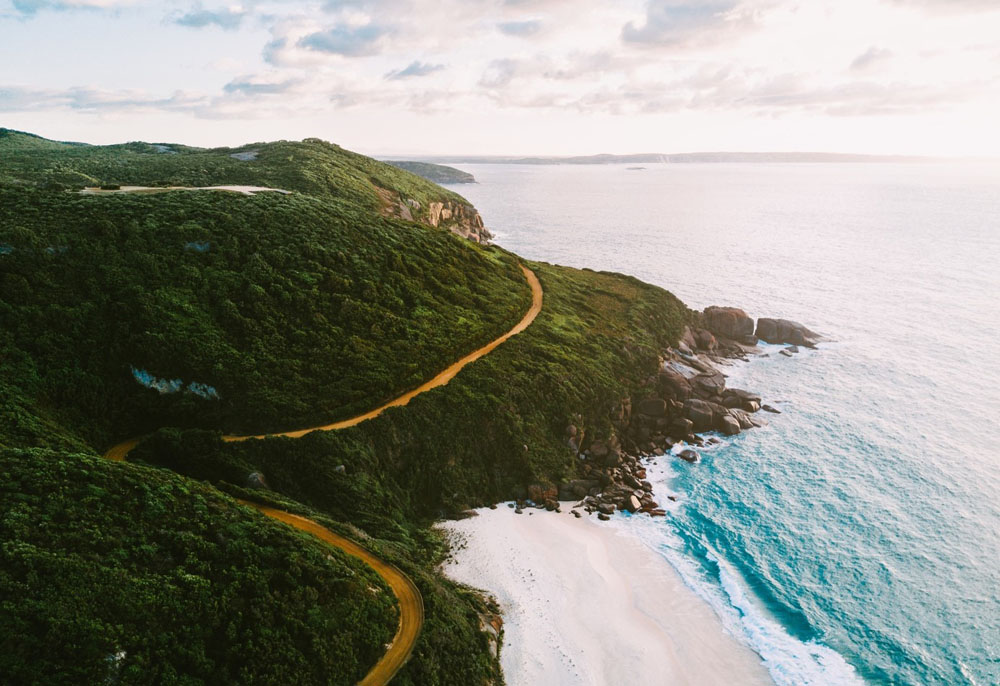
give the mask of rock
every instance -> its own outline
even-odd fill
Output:
[[[639,499],[634,494],[628,497],[627,504],[627,508],[630,512],[634,513],[638,512],[642,505]]]
[[[253,489],[262,489],[271,490],[264,476],[261,472],[252,472],[247,476],[246,483],[247,487]]]
[[[606,514],[602,512],[601,512],[599,513],[598,514],[598,518],[603,521],[607,521],[611,518]]]
[[[698,432],[711,430],[713,424],[714,414],[711,405],[705,401],[696,399],[689,399],[684,402],[684,410],[687,417],[692,423],[693,430]]]
[[[754,335],[754,321],[742,309],[731,307],[710,306],[704,310],[704,322],[707,329],[717,336],[720,336],[734,340],[741,341]]]
[[[613,504],[607,503],[601,503],[597,505],[598,512],[608,515],[613,514],[615,508]]]
[[[692,384],[710,395],[721,395],[725,388],[725,378],[723,374],[715,369],[711,371],[702,373],[697,375],[690,380]]]
[[[777,414],[781,414],[781,411],[774,407],[766,404],[761,406],[761,409],[767,412]]]
[[[692,355],[698,346],[693,333],[690,327],[685,326],[678,344],[678,349],[688,355]]]
[[[606,442],[602,440],[596,440],[592,442],[589,451],[591,456],[599,459],[608,456],[608,447]]]
[[[791,345],[786,348],[787,352],[794,353],[800,353],[799,348],[795,345]]]
[[[693,424],[692,420],[678,416],[671,424],[671,430],[674,436],[679,436],[683,437],[693,433]]]
[[[730,388],[726,390],[726,397],[734,396],[738,398],[742,401],[755,401],[759,403],[761,401],[761,397],[759,394],[741,389],[734,388]]]
[[[819,336],[801,324],[793,321],[784,319],[760,318],[757,323],[756,336],[760,339],[773,344],[780,344],[784,343],[809,347],[814,347]]]
[[[689,449],[685,449],[678,454],[678,457],[688,462],[693,463],[697,462],[699,459],[699,455],[696,451]]]
[[[691,382],[685,376],[675,369],[668,367],[661,370],[658,375],[658,388],[662,397],[683,401],[691,396],[692,390]]]
[[[734,418],[738,423],[741,430],[745,430],[756,427],[757,424],[746,411],[739,409],[730,410],[730,416]]]
[[[497,505],[495,504],[490,504],[489,507],[490,510],[495,510],[497,509]]]
[[[579,518],[582,516],[581,513],[576,510],[571,510],[571,514],[572,513],[574,517]]]
[[[652,417],[663,417],[666,413],[667,405],[665,401],[660,398],[653,397],[642,400],[637,407],[639,413]]]
[[[744,411],[753,413],[758,412],[761,408],[760,402],[755,401],[746,401],[742,404],[742,408]]]
[[[513,503],[507,503],[508,507],[512,509],[515,508],[515,504]]]
[[[515,514],[523,514],[523,510],[520,508],[516,508],[515,510]]]
[[[704,329],[699,329],[695,331],[695,339],[697,346],[699,349],[708,351],[715,350],[717,346],[717,341],[712,333]]]
[[[787,349],[783,349],[779,351],[780,354],[787,357],[792,357],[793,353],[789,352]]]
[[[726,415],[719,418],[718,429],[727,436],[732,436],[740,433],[741,429],[739,421],[731,415]]]

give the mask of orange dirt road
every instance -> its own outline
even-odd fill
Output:
[[[424,613],[422,597],[414,583],[396,567],[380,559],[366,549],[351,540],[334,533],[312,520],[253,502],[241,500],[242,504],[256,509],[264,514],[315,536],[326,543],[360,559],[374,569],[389,586],[397,598],[399,607],[399,626],[385,654],[359,683],[359,686],[381,686],[387,684],[403,666],[409,657],[422,628]]]
[[[315,536],[326,543],[362,560],[376,571],[390,587],[398,601],[400,623],[392,642],[383,656],[362,680],[359,686],[383,686],[389,683],[410,656],[423,624],[424,612],[422,597],[413,582],[396,567],[382,560],[358,544],[329,530],[310,519],[250,501],[240,500],[241,504],[253,508],[274,519]],[[426,383],[373,410],[358,416],[326,425],[280,433],[239,436],[223,436],[223,440],[236,441],[277,436],[297,438],[313,431],[329,431],[351,427],[378,416],[388,408],[406,405],[415,396],[448,383],[462,368],[486,355],[513,336],[525,330],[535,319],[542,309],[543,292],[539,281],[533,272],[522,265],[521,269],[532,291],[532,305],[517,325],[500,337],[457,361]],[[140,443],[141,437],[121,442],[108,450],[103,457],[120,462]]]
[[[521,269],[532,290],[532,305],[520,322],[505,334],[462,358],[448,367],[433,378],[415,389],[400,396],[369,412],[341,421],[314,427],[272,434],[242,435],[232,435],[222,436],[225,441],[239,441],[277,436],[297,438],[314,431],[326,431],[337,430],[351,427],[378,416],[389,408],[403,406],[416,396],[438,387],[445,385],[453,379],[462,368],[486,355],[513,336],[525,330],[535,319],[542,309],[543,293],[541,286],[535,274],[522,265]]]

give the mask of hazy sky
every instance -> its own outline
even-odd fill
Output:
[[[331,0],[324,2],[249,1],[242,4],[124,0],[0,0],[0,125],[62,139],[109,143],[135,139],[213,145],[318,136],[367,153],[571,154],[721,150],[806,150],[1000,156],[1000,0],[624,0],[612,3],[581,0]]]

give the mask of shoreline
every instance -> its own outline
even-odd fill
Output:
[[[499,602],[504,618],[504,638],[500,656],[505,678],[510,686],[540,682],[555,686],[599,685],[639,682],[702,686],[774,686],[760,656],[728,634],[711,607],[687,587],[677,572],[650,548],[633,537],[600,523],[594,515],[578,518],[569,514],[533,510],[531,516],[518,515],[508,507],[478,510],[475,518],[438,523],[438,528],[448,533],[453,554],[442,566],[442,572],[451,579],[490,593]]]

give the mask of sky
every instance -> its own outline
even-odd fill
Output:
[[[371,155],[563,155],[608,153],[723,151],[815,151],[1000,157],[1000,0],[432,0],[329,0],[314,2],[251,0],[236,5],[207,1],[77,0],[0,0],[0,125],[57,139],[104,143],[138,140],[216,146],[316,136]]]

